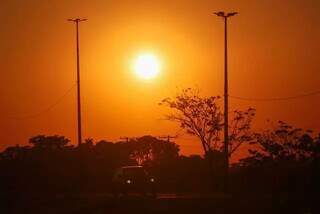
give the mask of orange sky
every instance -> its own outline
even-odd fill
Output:
[[[1,24],[0,43],[0,64],[1,68],[0,89],[1,105],[0,136],[1,140],[0,149],[10,145],[26,144],[30,136],[41,134],[54,134],[65,135],[74,142],[76,135],[76,93],[75,88],[55,106],[48,111],[35,117],[27,117],[41,112],[54,103],[74,84],[76,76],[74,26],[65,19],[78,16],[90,19],[85,23],[81,23],[81,68],[83,111],[83,134],[85,138],[116,140],[121,136],[139,136],[147,134],[158,135],[175,134],[178,129],[174,124],[161,120],[167,111],[156,104],[163,98],[174,95],[180,87],[199,87],[204,95],[222,95],[223,87],[223,21],[211,14],[217,10],[236,11],[241,13],[229,21],[229,59],[230,95],[267,98],[289,96],[319,90],[320,76],[319,52],[320,48],[320,1],[316,0],[250,0],[227,1],[219,0],[143,1],[67,0],[2,0],[0,11]],[[230,99],[230,109],[253,107],[257,108],[256,128],[264,127],[267,118],[276,121],[280,119],[301,127],[320,130],[320,96],[314,96],[296,100],[276,102],[249,102]],[[137,79],[132,70],[132,60],[142,52],[151,52],[160,59],[162,68],[160,76],[148,82]],[[184,154],[199,153],[202,147],[186,135],[176,140]],[[13,119],[9,117],[17,117],[21,119]]]

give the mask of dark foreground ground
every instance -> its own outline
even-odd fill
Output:
[[[0,212],[1,214],[9,213],[38,214],[67,214],[71,213],[80,214],[102,214],[106,213],[111,214],[120,214],[124,213],[133,214],[137,213],[140,214],[148,213],[152,214],[189,213],[233,213],[244,213],[246,214],[253,213],[320,213],[316,206],[320,206],[319,199],[315,198],[311,200],[306,200],[303,196],[293,199],[286,195],[274,197],[268,196],[247,196],[239,195],[231,197],[220,195],[203,196],[186,194],[182,195],[168,194],[159,194],[156,199],[146,197],[142,197],[138,195],[130,195],[125,198],[114,199],[111,195],[104,194],[98,195],[90,195],[64,196],[60,195],[52,197],[30,196],[27,198],[17,198],[13,201],[9,201],[4,198],[1,199],[2,205]]]

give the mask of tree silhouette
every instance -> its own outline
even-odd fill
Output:
[[[276,126],[254,134],[252,143],[252,148],[248,149],[249,155],[241,159],[239,164],[241,171],[245,176],[255,191],[265,188],[264,191],[269,191],[277,196],[280,192],[285,192],[292,195],[303,195],[310,200],[319,190],[318,178],[319,180],[320,152],[320,143],[319,136],[314,137],[311,131],[296,128],[280,120]]]
[[[256,164],[260,164],[270,162],[297,161],[310,161],[318,158],[320,154],[320,145],[319,136],[315,137],[312,137],[312,131],[308,130],[304,130],[300,128],[295,128],[288,124],[282,121],[279,121],[276,127],[264,131],[259,133],[255,133],[251,144],[255,146],[253,149],[249,149],[250,156],[241,160],[243,164],[253,165]]]
[[[199,91],[189,88],[181,90],[183,91],[174,98],[165,98],[158,104],[166,106],[174,110],[170,115],[166,115],[166,119],[179,123],[181,128],[185,130],[189,134],[198,137],[200,141],[205,154],[206,155],[210,155],[214,151],[223,151],[223,141],[221,140],[223,123],[223,114],[219,105],[219,96],[202,97],[199,95]],[[250,130],[251,122],[255,114],[255,109],[249,108],[247,111],[241,111],[237,110],[233,112],[233,117],[230,123],[229,148],[229,155],[235,152],[243,142],[248,142],[251,138],[251,134]]]
[[[60,149],[67,145],[67,144],[71,141],[63,136],[54,135],[52,136],[39,135],[29,139],[29,143],[33,145],[35,148],[50,149],[54,150],[55,149]]]
[[[112,178],[116,169],[123,166],[140,164],[144,166],[152,176],[156,179],[159,192],[188,193],[206,193],[214,191],[220,191],[223,180],[223,153],[218,150],[211,150],[203,156],[198,155],[184,156],[179,156],[179,146],[173,142],[166,141],[153,136],[145,136],[136,138],[129,141],[111,142],[104,140],[96,141],[88,139],[78,147],[68,146],[69,139],[56,135],[51,136],[39,135],[30,139],[31,146],[19,146],[9,147],[0,154],[1,182],[0,192],[4,197],[15,198],[19,197],[27,199],[31,195],[38,195],[49,197],[59,194],[90,194],[111,192],[113,186]],[[240,121],[235,125],[231,125],[237,132],[229,132],[233,142],[251,140],[252,147],[248,156],[230,167],[230,183],[232,192],[238,192],[242,194],[255,193],[272,194],[273,198],[277,198],[284,192],[294,196],[304,196],[305,200],[311,200],[319,193],[320,163],[320,135],[316,136],[309,131],[295,128],[283,122],[279,122],[276,127],[250,135],[249,123],[252,119],[247,111],[237,113],[238,117],[231,121]]]
[[[219,132],[222,127],[222,118],[223,116],[219,107],[217,103],[218,97],[205,97],[203,98],[199,96],[198,92],[190,88],[184,89],[181,93],[174,98],[169,98],[163,99],[160,103],[160,105],[165,105],[175,110],[175,112],[166,116],[166,119],[177,122],[179,123],[181,128],[182,128],[189,134],[197,136],[200,140],[203,149],[205,154],[212,150],[218,149],[217,147],[217,143],[220,139]]]
[[[179,146],[176,144],[172,142],[168,142],[151,136],[142,136],[144,137],[137,138],[132,140],[128,142],[132,149],[130,156],[132,158],[137,161],[138,164],[141,165],[147,162],[163,162],[178,158],[179,154]]]
[[[0,154],[1,159],[10,160],[24,159],[30,149],[30,147],[28,146],[23,146],[15,145],[17,146],[8,147]]]

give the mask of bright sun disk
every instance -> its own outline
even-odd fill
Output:
[[[158,75],[159,71],[159,64],[158,60],[154,55],[150,54],[145,54],[138,56],[136,60],[135,59],[134,67],[135,73],[141,78],[146,79],[150,79],[154,78]]]

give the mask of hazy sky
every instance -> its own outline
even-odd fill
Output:
[[[212,12],[221,10],[238,11],[239,15],[229,20],[229,41],[230,94],[235,96],[265,98],[291,96],[320,90],[320,15],[320,0],[240,0],[236,1],[214,0],[153,1],[59,0],[1,0],[0,9],[1,26],[0,41],[0,60],[1,76],[0,80],[1,114],[0,126],[1,150],[9,145],[27,144],[29,137],[39,134],[54,134],[65,135],[75,143],[76,131],[76,91],[74,86],[76,78],[74,25],[66,20],[77,16],[90,19],[80,25],[81,39],[81,69],[83,112],[83,134],[85,138],[116,140],[121,136],[139,136],[147,134],[158,135],[175,134],[178,130],[177,126],[161,119],[168,110],[156,104],[163,98],[174,95],[179,89],[186,87],[199,87],[204,95],[223,95],[223,23],[221,19],[212,15]],[[250,102],[230,99],[230,109],[253,107],[257,108],[256,129],[265,126],[267,118],[273,121],[283,120],[300,127],[320,130],[320,95],[295,100],[274,102]],[[132,61],[143,52],[156,54],[161,63],[161,73],[157,78],[146,82],[136,77],[133,72]],[[201,152],[200,144],[193,142],[187,135],[176,140],[185,154]],[[46,112],[45,110],[58,101],[56,105]],[[60,99],[70,88],[70,92]]]

